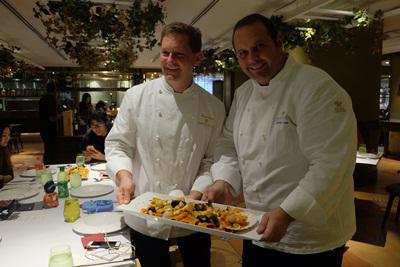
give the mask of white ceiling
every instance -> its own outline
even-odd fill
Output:
[[[282,1],[270,0],[185,0],[166,0],[165,5],[167,14],[166,23],[174,21],[181,21],[187,23],[192,23],[202,31],[204,48],[213,46],[230,47],[231,31],[236,21],[248,14],[256,12],[266,15],[283,15],[288,20],[314,16],[325,17],[339,15],[331,15],[332,10],[341,10],[350,11],[354,8],[367,8],[370,14],[374,14],[375,10],[381,9],[386,17],[384,21],[384,30],[386,38],[383,42],[383,54],[400,52],[400,0],[381,0],[377,1],[367,0],[286,0]],[[46,67],[77,66],[72,61],[68,60],[64,53],[51,48],[44,39],[45,33],[44,27],[38,19],[34,18],[33,9],[37,0],[0,0],[0,42],[10,45],[15,45],[21,48],[20,56],[31,63]],[[142,53],[134,66],[147,68],[158,67],[158,47],[154,47],[151,51],[147,50]],[[93,0],[95,1],[112,2],[114,0]],[[127,0],[122,0],[116,2],[130,2]],[[157,31],[160,32],[161,26]]]

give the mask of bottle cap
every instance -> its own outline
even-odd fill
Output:
[[[64,166],[60,166],[59,169],[62,173],[65,169],[65,167]]]
[[[46,193],[53,193],[55,191],[56,187],[55,183],[51,180],[51,181],[46,182],[44,186],[44,189]]]

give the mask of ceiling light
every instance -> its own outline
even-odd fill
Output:
[[[385,11],[384,10],[383,17],[384,18],[386,18],[394,16],[400,15],[400,8],[396,8],[391,10]]]
[[[318,13],[322,13],[324,14],[335,15],[352,16],[354,16],[354,12],[352,11],[341,10],[331,9],[326,9],[320,8],[322,9],[317,9],[312,12]]]

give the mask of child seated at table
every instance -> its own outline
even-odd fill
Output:
[[[88,122],[90,129],[86,133],[83,138],[82,147],[82,151],[85,157],[85,161],[88,162],[105,161],[105,154],[104,149],[105,139],[108,134],[111,127],[106,113],[102,112],[95,112],[90,115]]]

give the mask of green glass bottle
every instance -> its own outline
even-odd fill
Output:
[[[69,196],[68,183],[67,175],[64,170],[64,168],[62,165],[59,169],[59,174],[58,172],[57,180],[58,194],[59,198],[65,198]]]

